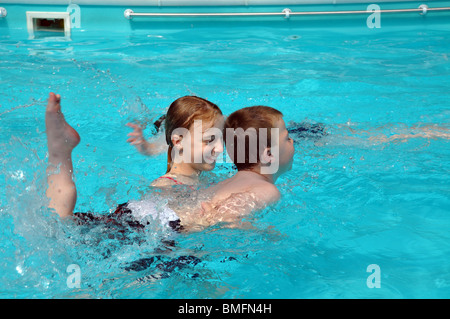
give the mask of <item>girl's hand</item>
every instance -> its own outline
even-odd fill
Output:
[[[129,127],[133,128],[133,132],[129,133],[128,135],[130,138],[126,141],[131,144],[135,146],[138,151],[142,154],[147,155],[152,155],[156,152],[154,151],[155,147],[152,144],[146,141],[143,135],[143,131],[142,127],[137,124],[131,123],[129,123],[125,124]]]
[[[134,129],[135,130],[127,135],[131,137],[126,141],[132,145],[139,145],[145,142],[145,140],[143,136],[143,132],[142,128],[138,125],[133,123],[128,123],[125,125]]]

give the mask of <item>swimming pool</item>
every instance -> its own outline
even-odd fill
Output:
[[[449,139],[439,138],[382,139],[427,127],[442,134],[450,128],[450,35],[448,31],[448,15],[418,23],[415,16],[402,21],[383,19],[380,29],[368,29],[364,20],[330,18],[326,26],[313,21],[311,27],[292,20],[288,26],[275,23],[265,25],[249,20],[225,26],[188,19],[180,22],[193,27],[182,28],[171,22],[139,22],[130,30],[74,30],[71,40],[45,37],[29,40],[26,30],[12,27],[13,23],[0,20],[0,85],[1,89],[0,116],[1,183],[0,206],[0,298],[447,298],[450,294],[450,200]],[[216,103],[226,115],[241,107],[260,104],[276,107],[284,113],[286,122],[324,123],[328,135],[320,140],[297,138],[293,169],[277,182],[283,197],[279,204],[250,217],[257,229],[245,230],[212,228],[198,233],[175,236],[176,247],[160,255],[161,261],[139,271],[126,271],[127,265],[140,258],[155,256],[155,248],[160,246],[159,230],[153,229],[126,242],[108,237],[101,227],[89,229],[62,223],[46,209],[46,141],[43,111],[49,91],[60,93],[66,118],[81,134],[81,142],[73,154],[78,195],[77,211],[105,212],[126,200],[140,197],[151,181],[165,171],[165,154],[150,159],[139,155],[126,141],[129,129],[124,125],[131,120],[151,121],[161,115],[172,101],[181,95],[195,94]],[[200,261],[169,271],[157,266],[183,256],[193,256]],[[206,184],[227,177],[233,170],[226,162],[204,179]],[[80,288],[69,285],[72,264],[78,266],[81,273]],[[380,288],[375,287],[370,276],[379,274]],[[18,7],[7,7],[9,18]]]

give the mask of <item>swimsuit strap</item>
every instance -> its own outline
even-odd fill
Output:
[[[165,178],[173,181],[174,182],[176,183],[174,184],[180,185],[184,185],[184,184],[178,181],[171,177],[166,176],[162,176],[158,178]]]
[[[173,183],[174,181],[176,185],[186,185],[183,183],[178,181],[171,177],[165,176],[161,176],[160,178],[159,176],[159,180],[161,178],[165,178],[173,181]],[[188,185],[190,189],[191,188],[193,190],[195,190],[195,187],[191,185]]]

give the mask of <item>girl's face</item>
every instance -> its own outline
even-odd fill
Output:
[[[213,121],[207,122],[199,120],[194,121],[189,130],[190,134],[190,139],[185,143],[185,147],[190,147],[190,164],[192,168],[198,171],[211,171],[215,166],[217,158],[224,151],[222,132],[224,125],[224,116],[217,116]]]

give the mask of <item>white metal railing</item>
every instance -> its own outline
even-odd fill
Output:
[[[206,7],[229,6],[236,7],[263,6],[282,5],[287,7],[297,5],[336,5],[353,3],[354,4],[374,4],[373,0],[1,0],[0,4],[24,4],[47,5],[64,5],[66,6],[71,3],[81,6],[128,6],[151,7]],[[377,3],[383,3],[416,2],[415,0],[377,0]],[[443,0],[427,0],[430,2]]]
[[[365,14],[375,12],[370,10],[340,11],[310,11],[294,12],[287,8],[280,12],[250,12],[246,13],[240,12],[214,13],[137,13],[130,9],[125,10],[124,13],[125,18],[130,19],[134,17],[226,17],[249,16],[283,16],[288,19],[292,16],[324,15],[338,15]],[[376,12],[383,13],[398,13],[417,12],[424,15],[431,11],[450,11],[450,7],[429,8],[427,5],[423,4],[417,8],[405,9],[396,9],[376,10]]]

